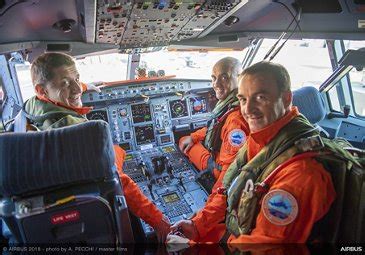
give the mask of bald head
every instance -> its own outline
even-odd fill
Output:
[[[229,57],[225,57],[217,62],[213,67],[212,72],[212,76],[211,74],[213,88],[216,94],[217,100],[224,100],[230,93],[230,92],[238,87],[238,76],[241,71],[241,64],[239,60],[235,58]]]
[[[233,73],[239,75],[242,69],[241,67],[241,63],[238,59],[231,57],[226,57],[222,59],[221,59],[214,65],[213,69],[218,69],[218,68],[230,70]]]

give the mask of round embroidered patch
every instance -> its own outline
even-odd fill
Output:
[[[271,191],[263,197],[262,207],[264,215],[270,222],[276,225],[281,225],[281,226],[290,224],[294,221],[298,214],[298,204],[295,198],[288,192],[280,189],[276,189]]]
[[[233,129],[229,134],[229,141],[232,146],[237,147],[241,147],[245,141],[246,140],[246,136],[244,132],[242,130],[238,129]]]

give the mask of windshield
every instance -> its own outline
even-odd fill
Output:
[[[187,51],[170,51],[165,50],[161,51],[141,54],[140,67],[145,68],[147,72],[154,71],[163,70],[166,75],[174,75],[178,78],[197,79],[211,79],[211,71],[214,64],[219,60],[225,57],[232,57],[236,58],[242,62],[246,52],[246,50],[209,51],[207,52]]]
[[[163,70],[166,76],[174,75],[176,78],[199,79],[210,79],[212,67],[219,59],[229,56],[234,57],[242,61],[245,55],[246,50],[237,50],[215,51],[202,52],[192,51],[174,51],[163,50],[155,52],[141,54],[140,59],[139,67],[145,68],[147,72]],[[86,83],[95,82],[107,82],[127,80],[127,72],[128,54],[122,54],[115,53],[95,56],[90,56],[85,58],[76,60],[77,68],[80,74],[80,80]],[[24,101],[35,95],[30,74],[30,64],[26,62],[27,63],[16,66],[19,83]]]
[[[317,88],[327,79],[332,72],[332,68],[325,40],[313,40],[306,39],[302,40],[288,40],[285,45],[272,61],[273,62],[281,64],[288,70],[291,80],[292,90],[306,86],[313,86]],[[254,59],[253,63],[255,63],[263,60],[265,55],[277,40],[271,39],[265,39],[262,44],[257,54]],[[279,43],[276,48],[278,48],[281,43]]]
[[[81,80],[86,83],[95,82],[101,81],[106,82],[125,80],[127,76],[127,72],[128,54],[123,54],[114,53],[104,55],[92,56],[81,59],[76,60],[77,69],[79,70]]]

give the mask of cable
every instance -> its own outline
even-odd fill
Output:
[[[285,31],[281,33],[281,34],[277,40],[269,50],[265,56],[263,60],[267,60],[266,59],[273,51],[276,47],[278,43],[279,43],[281,39],[283,39],[290,27],[293,24],[294,20],[295,19],[293,19],[286,29],[285,30]]]
[[[18,1],[14,3],[9,6],[1,13],[0,12],[0,17],[1,17],[6,14],[7,11],[13,7],[21,3],[24,3],[28,1],[26,0],[18,0]]]
[[[302,31],[302,30],[299,24],[299,20],[298,22],[297,19],[296,19],[294,14],[287,5],[283,3],[278,0],[273,0],[274,3],[277,3],[285,7],[285,8],[291,15],[296,22],[297,26],[299,27],[299,31],[303,32]]]
[[[278,44],[285,36],[289,30],[294,21],[296,22],[296,27],[295,25],[294,29],[285,41],[278,47],[274,53],[270,58],[269,61],[271,61],[277,54],[285,44],[287,41],[293,34],[296,30],[298,27],[300,31],[302,31],[299,22],[300,22],[301,14],[302,9],[300,7],[296,17],[286,4],[283,3],[278,0],[273,0],[274,3],[277,3],[285,7],[288,12],[290,13],[293,18],[289,25],[287,27],[284,32],[282,32],[278,39],[274,44],[269,50],[266,54],[263,60],[266,60],[275,49]]]
[[[298,28],[301,17],[301,15],[302,9],[300,8],[298,12],[297,18],[294,17],[294,18],[297,22],[295,27],[288,37],[287,38],[276,50],[271,56],[269,60],[270,61],[274,58],[283,47],[286,43],[289,40],[296,30]]]

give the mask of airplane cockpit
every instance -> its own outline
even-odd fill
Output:
[[[128,153],[123,171],[138,184],[151,201],[155,202],[172,223],[190,216],[205,205],[208,193],[196,180],[197,174],[196,168],[185,158],[176,145],[181,135],[206,126],[216,101],[209,80],[191,80],[173,79],[166,77],[157,77],[150,80],[138,80],[124,84],[116,84],[102,88],[100,92],[86,92],[83,96],[84,106],[94,106],[93,110],[86,115],[89,120],[103,120],[109,123],[110,129],[114,143],[118,145]],[[142,222],[143,231],[147,236],[153,233],[151,227]]]
[[[306,118],[328,139],[346,138],[361,156],[365,147],[365,32],[365,1],[359,0],[264,0],[198,1],[83,0],[0,0],[0,119],[0,173],[0,215],[2,219],[2,242],[10,248],[11,244],[77,243],[88,244],[88,238],[97,243],[156,243],[156,231],[147,222],[130,212],[118,179],[112,173],[113,145],[125,150],[123,171],[138,187],[145,197],[157,207],[171,224],[192,217],[207,204],[212,181],[190,161],[179,148],[179,139],[210,124],[218,100],[212,86],[211,70],[215,62],[226,56],[239,58],[243,69],[263,60],[281,63],[288,69],[292,79],[293,103]],[[18,116],[24,109],[24,103],[35,95],[30,72],[30,63],[44,52],[61,52],[72,56],[80,73],[81,83],[93,85],[93,89],[83,91],[82,105],[93,109],[85,115],[89,123],[79,124],[83,139],[77,137],[77,125],[52,131],[29,132],[17,131]],[[364,205],[365,172],[357,184],[360,190],[358,211],[350,215],[359,232],[353,236],[341,233],[341,222],[327,242],[346,242],[360,244],[365,242]],[[101,230],[100,236],[85,226],[92,223],[93,212],[103,215],[103,220],[96,224]],[[43,224],[46,235],[38,233],[37,226]],[[79,174],[73,174],[79,164],[84,167]],[[97,167],[109,168],[102,173]],[[104,158],[97,161],[97,152]],[[333,217],[347,217],[340,213]],[[36,146],[25,149],[29,143]],[[58,153],[73,154],[64,157]],[[58,173],[52,178],[52,170]]]

